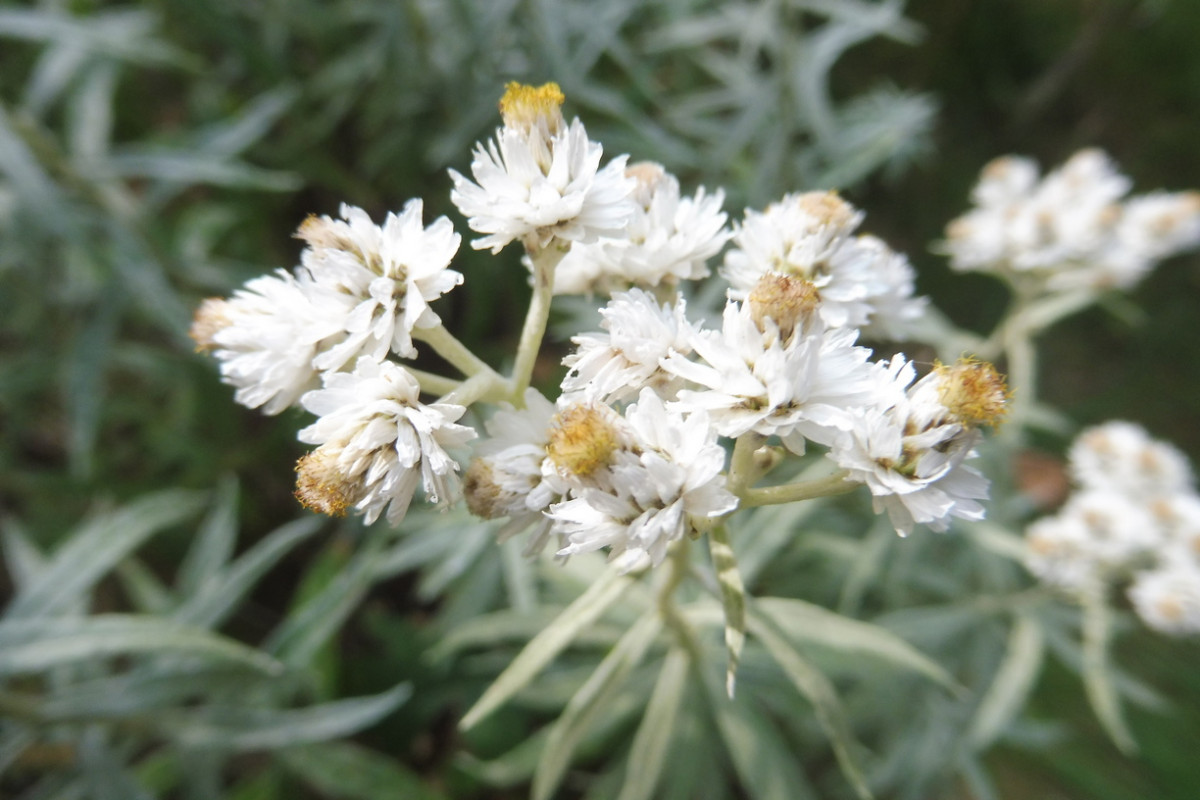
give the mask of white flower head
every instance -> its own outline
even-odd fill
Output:
[[[1173,194],[1161,192],[1124,199],[1132,184],[1100,150],[1086,148],[1038,182],[1037,165],[1025,158],[1003,157],[987,165],[972,196],[976,207],[949,224],[942,248],[951,258],[951,266],[962,271],[982,270],[1013,276],[1034,276],[1052,290],[1117,287],[1126,289],[1139,281],[1160,259],[1200,244],[1200,194],[1193,192]]]
[[[829,456],[850,473],[847,479],[865,484],[871,491],[876,512],[886,511],[898,533],[908,535],[916,524],[924,524],[936,531],[946,531],[951,516],[975,521],[984,517],[984,508],[978,501],[988,497],[988,480],[964,461],[974,456],[981,426],[997,424],[1004,412],[1008,394],[1001,377],[989,363],[965,360],[951,366],[940,365],[910,388],[905,396],[890,406],[881,404],[853,411],[853,424],[837,436]],[[909,383],[914,375],[911,365],[898,356],[891,361],[887,372],[897,386]]]
[[[404,519],[419,479],[430,502],[447,503],[458,495],[457,461],[446,451],[463,445],[476,435],[473,429],[455,423],[465,411],[464,407],[447,403],[421,404],[417,380],[396,363],[360,357],[352,373],[327,373],[324,388],[307,393],[300,400],[305,409],[319,416],[318,421],[298,432],[299,441],[320,446],[298,462],[297,497],[310,509],[337,515],[352,507],[364,514],[369,525],[387,508],[387,521],[394,525]]]
[[[586,487],[572,493],[570,498],[553,506],[549,514],[564,543],[557,555],[562,556],[608,548],[610,558],[622,572],[662,563],[670,544],[736,507],[738,501],[725,487],[724,469],[725,453],[703,413],[684,415],[667,407],[649,387],[626,410],[624,421],[628,439],[613,449],[606,460],[608,488]]]
[[[682,380],[661,366],[663,360],[673,355],[687,356],[692,350],[691,342],[696,332],[685,316],[685,301],[681,298],[670,304],[659,305],[652,295],[642,290],[634,289],[616,294],[600,312],[603,332],[582,334],[572,337],[577,349],[562,362],[571,369],[562,382],[563,393],[578,393],[604,403],[620,402],[632,399],[645,387],[652,387],[662,396],[671,398],[682,384]]]
[[[1187,490],[1155,498],[1150,501],[1148,509],[1162,533],[1163,541],[1158,553],[1159,563],[1168,564],[1176,563],[1191,564],[1200,567],[1200,496],[1193,491]]]
[[[576,243],[556,267],[554,289],[556,294],[608,294],[631,287],[653,288],[662,285],[675,285],[682,280],[696,280],[709,275],[707,260],[717,254],[731,235],[725,224],[728,216],[721,210],[724,197],[722,190],[708,196],[702,187],[693,197],[681,197],[678,180],[656,163],[644,162],[628,166],[626,175],[637,180],[633,195],[635,212],[618,237],[602,237],[589,244]]]
[[[1070,593],[1081,593],[1100,573],[1100,566],[1090,546],[1091,539],[1087,525],[1079,515],[1058,514],[1041,518],[1032,523],[1025,531],[1026,549],[1024,563],[1031,573],[1044,583]]]
[[[722,274],[733,287],[732,296],[740,300],[752,291],[764,274],[773,273],[809,281],[819,290],[819,314],[830,327],[862,327],[874,322],[879,333],[902,332],[905,323],[920,315],[925,301],[912,298],[914,272],[904,257],[895,253],[876,237],[854,234],[864,215],[831,191],[788,195],[760,212],[748,209],[732,240],[734,245],[726,254]]]
[[[1165,568],[1143,571],[1137,574],[1128,592],[1135,611],[1148,626],[1160,632],[1172,635],[1191,635],[1200,633],[1200,569],[1193,564],[1174,564]]]
[[[1168,443],[1152,439],[1144,428],[1134,423],[1116,420],[1087,429],[1078,436],[1068,452],[1069,471],[1076,483],[1085,489],[1119,493],[1146,501],[1188,490],[1193,484],[1191,468],[1183,453]]]
[[[756,304],[754,296],[742,304],[730,299],[724,310],[721,331],[702,331],[692,337],[693,361],[682,352],[669,354],[661,363],[666,370],[700,388],[679,390],[679,403],[688,409],[706,411],[719,434],[734,438],[751,431],[766,436],[778,436],[792,452],[803,453],[805,439],[828,445],[839,431],[850,426],[849,409],[875,402],[886,387],[879,367],[868,360],[872,352],[855,344],[857,332],[849,328],[827,330],[812,311],[809,293],[773,291],[765,304]]]
[[[303,393],[320,385],[319,370],[312,365],[314,358],[341,339],[346,319],[353,305],[346,296],[323,291],[303,272],[298,278],[281,269],[274,273],[251,279],[228,299],[210,298],[198,308],[190,333],[200,349],[212,352],[219,363],[222,380],[236,387],[235,401],[249,408],[261,408],[265,414],[276,414],[295,404]]]
[[[345,339],[316,358],[315,365],[322,370],[335,370],[362,354],[381,362],[390,350],[407,359],[418,355],[410,337],[415,328],[430,328],[441,323],[429,304],[462,282],[462,274],[448,268],[462,240],[446,217],[440,217],[427,227],[423,226],[423,202],[416,198],[408,202],[399,215],[389,212],[382,226],[376,225],[362,209],[343,204],[340,210],[342,219],[311,216],[300,226],[296,236],[308,243],[300,260],[318,284],[353,298],[355,303],[345,322]]]
[[[585,128],[577,118],[567,125],[561,115],[562,93],[555,83],[534,87],[511,82],[499,104],[505,124],[486,145],[477,144],[471,167],[474,182],[454,170],[449,170],[454,186],[450,197],[474,230],[486,235],[471,242],[475,249],[490,248],[494,254],[516,239],[530,251],[543,249],[556,239],[565,242],[591,242],[601,235],[617,235],[635,211],[630,195],[635,181],[624,175],[626,156],[618,156],[601,170],[602,145],[588,139]]]

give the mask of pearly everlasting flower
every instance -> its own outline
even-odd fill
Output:
[[[626,156],[618,156],[601,170],[602,146],[589,140],[583,124],[576,118],[568,125],[560,113],[564,97],[556,84],[550,83],[538,88],[513,83],[509,83],[500,104],[504,125],[487,145],[477,144],[471,166],[473,181],[454,170],[449,170],[453,182],[452,201],[467,218],[471,229],[486,235],[472,242],[473,247],[497,252],[516,239],[532,250],[544,248],[556,239],[565,242],[591,242],[601,235],[617,235],[635,212],[630,196],[634,181],[624,176]]]
[[[1064,165],[1039,181],[1037,166],[1028,159],[1006,156],[987,165],[972,196],[976,207],[949,224],[943,248],[950,255],[953,268],[963,271],[991,271],[1025,280],[1041,280],[1049,290],[1110,287],[1127,288],[1138,282],[1160,259],[1200,244],[1200,192],[1156,193],[1123,200],[1132,184],[1100,150],[1090,149],[1077,152]]]
[[[1172,635],[1188,635],[1200,633],[1200,568],[1193,564],[1174,564],[1164,568],[1143,571],[1138,573],[1128,591],[1130,599],[1136,612],[1148,626],[1160,632]]]
[[[577,335],[571,339],[578,347],[562,361],[570,370],[561,384],[565,394],[579,393],[606,403],[625,401],[633,398],[645,387],[653,388],[663,397],[673,397],[683,381],[660,366],[663,360],[674,355],[685,356],[691,353],[695,330],[685,317],[685,300],[679,299],[673,304],[659,305],[651,294],[634,288],[627,292],[616,293],[601,312],[603,332]]]
[[[407,512],[419,479],[430,502],[448,502],[458,494],[457,463],[446,450],[461,446],[476,435],[473,429],[455,423],[466,410],[461,406],[445,403],[421,404],[418,383],[405,369],[390,361],[377,362],[365,356],[357,360],[353,373],[332,373],[325,375],[324,388],[307,393],[301,399],[302,406],[320,418],[297,434],[300,441],[320,446],[298,462],[297,496],[308,508],[337,515],[352,507],[362,513],[369,525],[386,509],[389,523],[397,525]]]
[[[427,227],[423,226],[423,202],[417,198],[408,202],[399,215],[389,212],[382,226],[376,225],[362,209],[343,204],[340,211],[342,219],[311,216],[301,226],[296,235],[308,244],[300,260],[319,285],[353,298],[354,307],[345,320],[343,341],[316,357],[314,364],[320,370],[336,370],[363,353],[380,362],[390,351],[408,359],[418,355],[411,338],[413,329],[438,326],[441,320],[428,304],[462,282],[462,274],[448,268],[462,240],[446,217],[440,217]]]
[[[789,195],[760,212],[749,210],[733,238],[734,247],[727,252],[721,274],[732,284],[734,298],[744,298],[765,274],[772,273],[810,281],[819,291],[821,319],[829,326],[860,328],[872,323],[880,333],[901,333],[905,324],[921,314],[926,300],[912,297],[914,273],[906,258],[890,250],[881,240],[870,235],[854,235],[864,216],[832,191]]]
[[[1162,544],[1157,553],[1159,562],[1163,564],[1189,564],[1200,567],[1200,496],[1190,489],[1157,497],[1150,501],[1148,509],[1162,535]]]
[[[670,408],[649,388],[642,390],[636,403],[627,408],[624,419],[630,440],[612,450],[607,460],[608,488],[585,487],[551,508],[549,514],[564,543],[557,555],[562,556],[608,548],[610,558],[622,572],[662,563],[670,544],[736,508],[737,500],[725,487],[724,473],[725,453],[703,413],[684,415]]]
[[[1080,515],[1059,514],[1041,518],[1030,525],[1025,532],[1026,549],[1024,563],[1031,573],[1044,583],[1067,592],[1080,593],[1099,575],[1100,566],[1091,551],[1089,529]]]
[[[924,524],[936,531],[946,531],[950,516],[973,520],[983,519],[984,507],[978,502],[988,496],[988,480],[964,462],[975,455],[974,449],[981,437],[979,426],[996,424],[1004,412],[1008,394],[1002,379],[988,363],[967,361],[950,366],[939,365],[893,404],[881,404],[853,410],[851,426],[837,435],[829,456],[850,473],[846,480],[864,483],[871,491],[876,512],[886,511],[897,532],[906,536],[916,524]],[[898,387],[912,381],[913,367],[898,356],[888,364],[888,375]]]
[[[298,278],[281,269],[272,274],[252,279],[227,299],[213,298],[205,301],[196,312],[191,334],[199,349],[211,351],[219,363],[222,380],[236,387],[235,401],[249,408],[261,408],[265,414],[276,414],[295,404],[303,393],[320,385],[319,370],[313,366],[314,358],[340,340],[352,303],[346,296],[320,290],[304,272]]]
[[[876,401],[882,386],[879,367],[869,361],[870,350],[855,345],[857,332],[852,329],[826,330],[812,314],[800,309],[780,328],[777,320],[785,317],[778,309],[765,317],[756,303],[729,301],[724,310],[721,331],[702,331],[692,337],[693,361],[682,352],[669,354],[661,363],[666,370],[700,388],[679,390],[679,404],[689,410],[705,410],[719,434],[734,438],[751,431],[766,436],[778,436],[792,452],[803,453],[805,439],[828,445],[838,431],[851,425],[848,409]]]
[[[1112,492],[1148,500],[1189,489],[1193,481],[1190,465],[1182,452],[1166,442],[1153,440],[1143,428],[1133,423],[1122,421],[1112,421],[1091,428],[1078,435],[1067,456],[1071,477],[1084,489]]]
[[[725,226],[727,216],[721,209],[724,197],[721,189],[709,196],[702,187],[694,197],[681,197],[677,179],[657,164],[646,162],[628,166],[626,175],[637,180],[633,196],[635,212],[618,237],[602,237],[590,244],[576,243],[558,264],[555,274],[554,293],[559,294],[610,293],[630,287],[652,288],[661,285],[675,285],[681,280],[694,280],[708,276],[707,260],[718,253],[731,234]]]

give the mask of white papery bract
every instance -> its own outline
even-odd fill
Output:
[[[601,311],[603,332],[582,334],[571,338],[577,349],[562,362],[571,369],[562,382],[563,393],[581,395],[606,403],[625,401],[634,398],[644,386],[654,388],[663,398],[673,398],[683,380],[662,368],[663,360],[674,355],[685,356],[691,353],[695,330],[685,317],[686,302],[680,297],[674,304],[659,304],[650,293],[638,289],[616,293]]]
[[[1135,610],[1141,619],[1150,627],[1160,632],[1172,635],[1186,635],[1200,633],[1200,569],[1194,564],[1174,563],[1162,568],[1139,572],[1128,590],[1128,594]]]
[[[471,513],[485,519],[509,518],[510,522],[501,529],[498,538],[502,541],[527,528],[534,527],[526,551],[530,554],[540,552],[546,543],[551,522],[544,514],[551,504],[561,499],[563,488],[557,481],[547,479],[547,452],[556,406],[531,387],[524,394],[525,407],[520,410],[505,406],[484,423],[488,436],[476,448],[476,454],[464,478],[464,496]]]
[[[320,446],[298,462],[298,496],[306,506],[325,513],[340,513],[352,506],[363,514],[368,524],[374,521],[386,507],[388,522],[395,525],[405,516],[419,479],[430,502],[445,503],[458,497],[458,464],[446,450],[462,446],[476,435],[473,429],[455,423],[466,410],[462,406],[446,403],[423,404],[419,400],[419,386],[415,378],[396,363],[360,357],[352,373],[330,373],[325,376],[323,389],[311,391],[300,398],[303,407],[320,418],[297,434],[300,441]]]
[[[722,210],[724,195],[720,189],[709,196],[701,187],[693,197],[681,197],[677,179],[657,164],[647,162],[628,166],[626,175],[637,180],[633,196],[635,212],[618,237],[603,237],[592,243],[576,243],[557,265],[553,288],[556,294],[608,294],[630,287],[672,286],[683,280],[695,280],[708,276],[707,260],[718,253],[732,233],[725,226],[727,216]]]
[[[621,572],[661,564],[670,544],[710,521],[735,509],[738,501],[726,488],[724,475],[725,453],[704,413],[683,414],[668,408],[652,389],[643,389],[636,403],[627,408],[624,419],[631,439],[613,452],[609,466],[610,489],[585,487],[551,508],[549,515],[554,521],[553,529],[565,540],[557,555],[563,556],[609,548],[609,556]]]
[[[1154,498],[1170,495],[1189,488],[1193,481],[1190,465],[1182,452],[1168,443],[1152,439],[1144,428],[1134,423],[1115,420],[1087,429],[1079,435],[1069,450],[1068,463],[1070,474],[1077,484],[1086,489],[1126,494],[1147,503]]]
[[[974,448],[981,438],[979,424],[992,424],[1003,409],[1004,387],[988,364],[986,379],[966,382],[978,395],[975,399],[991,412],[991,419],[975,412],[971,403],[954,403],[963,389],[955,379],[958,366],[933,370],[897,401],[853,410],[851,426],[837,435],[829,455],[842,468],[849,471],[848,480],[864,483],[871,491],[875,512],[886,511],[897,532],[905,536],[919,523],[938,531],[947,530],[951,516],[971,520],[983,519],[984,509],[980,501],[988,496],[989,483],[983,475],[963,461],[975,455]],[[899,356],[889,362],[887,374],[896,387],[907,385],[914,376],[912,365]]]
[[[302,224],[296,235],[308,244],[300,259],[319,285],[352,297],[355,303],[344,324],[345,339],[318,356],[313,364],[321,371],[339,369],[362,353],[380,362],[390,351],[408,359],[418,355],[410,337],[414,328],[430,328],[441,322],[428,304],[462,282],[462,274],[448,268],[462,240],[446,217],[440,217],[427,227],[423,225],[423,201],[410,199],[399,215],[389,212],[382,226],[374,224],[364,210],[343,204],[340,210],[341,219],[311,216]]]
[[[274,415],[295,404],[303,393],[320,385],[319,370],[313,366],[314,357],[340,339],[353,302],[344,295],[321,290],[304,271],[297,277],[283,270],[252,279],[227,299],[213,298],[205,301],[197,311],[190,333],[200,349],[211,351],[219,363],[222,381],[236,387],[235,401],[249,408],[261,408],[264,413]]]
[[[986,271],[1041,280],[1052,290],[1133,286],[1163,258],[1200,244],[1200,192],[1156,193],[1122,200],[1132,186],[1102,151],[1091,149],[1081,151],[1039,182],[1037,166],[1028,159],[1010,156],[995,160],[986,166],[972,197],[976,207],[949,224],[943,248],[951,257],[951,266],[962,271]]]
[[[449,171],[453,184],[451,199],[468,220],[471,229],[487,235],[472,241],[472,247],[497,252],[516,239],[531,249],[542,249],[556,239],[565,242],[590,242],[602,235],[618,235],[635,211],[630,195],[635,181],[625,176],[626,156],[618,156],[601,169],[602,145],[590,140],[582,123],[576,118],[567,126],[561,115],[562,94],[554,83],[537,88],[510,83],[500,106],[506,123],[486,145],[477,144],[471,166],[474,182],[453,169]]]
[[[868,360],[872,351],[855,345],[857,333],[854,329],[828,329],[813,319],[784,336],[772,318],[756,318],[751,303],[729,301],[724,309],[721,331],[700,331],[692,336],[692,351],[699,360],[690,360],[683,351],[670,354],[661,361],[665,370],[703,389],[680,389],[677,402],[685,409],[706,411],[719,434],[735,438],[750,431],[766,436],[778,436],[791,451],[803,454],[805,439],[829,445],[838,431],[850,427],[849,409],[877,402],[879,391],[886,391],[887,381],[881,380],[880,368]]]
[[[734,287],[731,295],[739,300],[749,294],[765,274],[772,273],[811,281],[820,293],[820,317],[828,326],[862,328],[870,323],[879,334],[902,335],[906,323],[920,316],[926,300],[912,297],[915,276],[906,258],[894,252],[875,236],[854,234],[864,215],[831,191],[788,195],[760,212],[748,209],[733,238],[733,247],[727,252],[721,274]]]

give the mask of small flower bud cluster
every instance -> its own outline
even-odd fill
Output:
[[[1036,521],[1026,532],[1028,568],[1044,582],[1069,592],[1078,592],[1090,582],[1117,582],[1133,576],[1128,592],[1135,610],[1148,626],[1169,634],[1200,633],[1200,500],[1187,459],[1172,445],[1151,439],[1144,429],[1130,422],[1115,421],[1084,431],[1070,448],[1068,467],[1077,488],[1059,513]]]
[[[1154,193],[1125,198],[1132,184],[1101,151],[1090,149],[1077,152],[1063,165],[1040,180],[1037,165],[1030,159],[1008,155],[987,164],[973,193],[974,209],[948,224],[944,246],[955,270],[995,272],[1014,280],[1039,282],[1044,290],[1054,291],[1085,288],[1129,288],[1141,280],[1159,260],[1200,244],[1200,192]]]

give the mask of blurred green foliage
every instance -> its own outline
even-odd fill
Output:
[[[896,2],[636,0],[372,0],[354,3],[149,0],[139,3],[50,3],[0,6],[0,508],[5,518],[3,594],[13,598],[0,629],[15,639],[0,661],[68,629],[108,642],[115,661],[25,662],[57,670],[46,683],[13,666],[4,712],[34,714],[43,739],[0,721],[0,764],[17,763],[0,792],[26,791],[45,772],[53,785],[28,797],[67,796],[80,779],[122,798],[185,785],[185,797],[520,797],[536,763],[488,761],[544,720],[587,674],[567,667],[542,703],[503,710],[468,735],[475,756],[462,758],[456,720],[518,648],[470,648],[468,621],[580,590],[570,578],[537,576],[510,548],[496,559],[491,530],[432,515],[414,536],[368,537],[349,524],[317,545],[290,494],[297,416],[268,419],[235,406],[210,363],[192,353],[185,331],[195,303],[297,258],[290,234],[307,213],[332,213],[343,200],[380,214],[420,195],[429,215],[450,214],[446,166],[466,167],[472,143],[490,134],[502,82],[556,80],[606,151],[664,162],[686,185],[726,186],[732,215],[795,189],[835,186],[868,212],[868,227],[914,260],[924,290],[957,322],[981,331],[1002,312],[1004,295],[988,278],[953,276],[927,248],[964,205],[981,165],[1006,151],[1032,155],[1051,166],[1082,145],[1105,147],[1142,190],[1200,184],[1194,108],[1200,107],[1200,5],[1182,0],[915,0]],[[1004,797],[1186,798],[1199,780],[1189,747],[1200,685],[1188,669],[1197,647],[1125,634],[1116,660],[1171,700],[1168,708],[1131,714],[1143,756],[1120,761],[1093,723],[1077,678],[1060,652],[1035,693],[1023,734],[1001,742],[985,762]],[[1080,422],[1132,418],[1200,458],[1200,404],[1199,347],[1200,258],[1168,263],[1135,292],[1129,308],[1090,311],[1059,324],[1042,344],[1044,397]],[[793,570],[826,575],[803,595],[853,615],[928,603],[931,611],[875,620],[919,645],[940,636],[936,604],[968,586],[1008,586],[1014,575],[957,575],[962,584],[913,586],[887,576],[969,559],[943,541],[901,552],[882,542],[868,565],[830,534],[845,522],[835,503],[805,547],[761,555],[760,588],[786,595]],[[947,784],[938,719],[961,714],[936,684],[872,684],[844,654],[818,652],[856,715],[900,692],[919,697],[926,713],[908,729],[871,728],[869,744],[894,755],[879,771],[882,796],[965,796],[976,787]],[[493,360],[509,349],[527,293],[522,268],[463,250],[457,267],[490,292],[459,292],[442,312],[452,329]],[[846,791],[819,730],[796,724],[770,745],[768,714],[785,689],[752,649],[744,662],[747,709],[739,719],[779,763],[802,748],[820,796]],[[18,626],[49,576],[75,574],[70,557],[92,563],[57,605],[41,607],[40,640]],[[53,711],[120,686],[131,705],[63,728]],[[346,718],[309,740],[270,741],[269,731],[321,710]],[[264,737],[243,749],[279,753],[272,759],[201,746],[247,724],[251,710]],[[755,789],[747,762],[726,764],[710,740],[695,730],[684,733],[717,775],[736,774]],[[996,653],[996,630],[981,630],[951,669],[970,672]],[[361,728],[401,701],[401,681],[418,691],[358,744],[313,743]],[[123,513],[145,521],[95,559],[105,521]],[[29,765],[73,734],[82,747],[58,773]],[[146,613],[187,623],[175,640],[141,626]],[[138,728],[149,707],[182,727]],[[694,776],[674,796],[722,791]],[[703,698],[684,697],[684,707],[703,727]],[[602,747],[584,742],[585,765],[603,765]],[[214,695],[188,683],[196,673],[210,676]],[[791,698],[782,713],[804,717],[807,707]],[[259,670],[293,680],[264,687]],[[628,739],[635,731],[628,718],[612,730]],[[599,627],[596,640],[611,644],[619,633]],[[152,494],[174,486],[209,494]],[[236,704],[243,716],[207,718]],[[143,696],[128,688],[153,673]],[[639,682],[648,700],[657,672]],[[459,630],[459,658],[445,641]],[[136,738],[116,736],[132,719]]]

